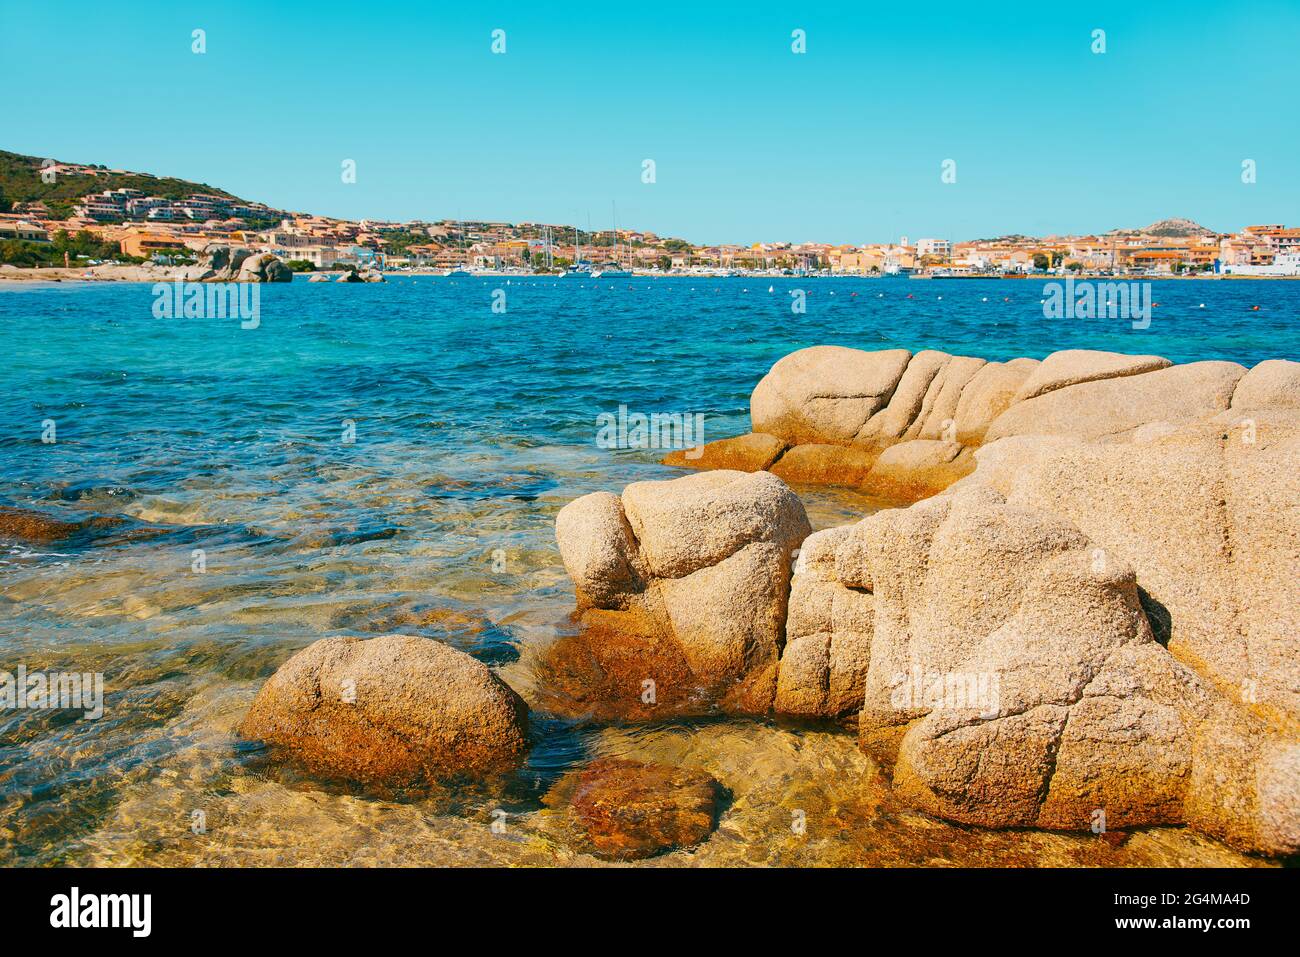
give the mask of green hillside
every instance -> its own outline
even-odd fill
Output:
[[[40,177],[44,159],[0,150],[0,212],[8,212],[15,203],[40,200],[45,202],[56,215],[66,218],[72,214],[72,206],[84,195],[108,189],[131,188],[143,190],[148,194],[175,200],[184,199],[200,192],[225,197],[241,203],[245,201],[224,190],[205,184],[168,177],[157,177],[142,173],[104,173],[100,175],[59,175],[54,183],[44,183]]]

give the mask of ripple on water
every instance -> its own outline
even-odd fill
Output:
[[[145,285],[0,293],[0,319],[24,323],[0,374],[21,377],[22,389],[0,389],[0,422],[58,421],[58,444],[1,435],[0,500],[58,512],[126,517],[124,526],[51,547],[0,541],[0,645],[6,660],[53,670],[103,671],[107,713],[97,722],[34,712],[0,722],[0,864],[597,864],[571,850],[541,795],[565,772],[599,756],[678,764],[710,772],[729,793],[717,830],[703,845],[642,864],[956,864],[1239,865],[1258,863],[1181,828],[1139,830],[1117,847],[1088,836],[962,829],[897,806],[878,771],[842,729],[708,718],[628,725],[535,718],[533,750],[519,774],[492,787],[388,798],[301,778],[237,741],[233,732],[261,681],[294,652],[326,634],[402,631],[445,640],[488,662],[525,697],[537,702],[537,654],[565,633],[573,595],[553,541],[554,514],[574,496],[681,473],[657,465],[658,452],[597,448],[594,421],[599,412],[704,412],[710,439],[745,431],[750,390],[776,359],[801,346],[828,342],[871,349],[882,342],[1002,358],[1079,347],[1251,362],[1278,355],[1294,358],[1300,284],[1176,284],[1161,292],[1162,315],[1145,337],[1082,322],[1048,329],[1023,284],[935,284],[944,302],[903,301],[905,283],[846,280],[833,288],[863,295],[816,295],[798,330],[781,320],[780,296],[745,295],[734,285],[636,284],[631,290],[520,283],[507,318],[485,313],[482,283],[428,283],[367,289],[370,305],[305,283],[266,290],[256,336],[219,322],[155,323]],[[851,492],[799,487],[815,528],[853,521],[881,506]],[[1276,300],[1240,324],[1246,285]],[[1216,308],[1184,313],[1186,295]],[[497,810],[509,814],[504,834],[491,829]]]

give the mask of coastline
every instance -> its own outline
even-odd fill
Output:
[[[727,279],[816,281],[821,280],[851,280],[878,281],[902,278],[919,281],[940,279],[970,282],[1012,280],[1021,281],[1059,282],[1072,277],[1075,281],[1124,282],[1254,281],[1300,281],[1300,276],[1262,276],[1231,274],[1200,274],[1192,276],[1154,275],[1112,275],[1096,273],[1002,275],[990,276],[911,275],[904,277],[850,273],[797,275],[778,275],[767,273],[716,275],[708,273],[634,271],[631,277],[606,280],[584,276],[579,281],[596,283],[622,281],[628,278],[662,280],[710,280]],[[90,267],[0,268],[0,289],[34,283],[166,282],[184,278],[185,267],[166,267],[102,265]],[[395,269],[383,271],[383,275],[394,278],[404,277],[450,279],[492,278],[572,281],[572,277],[546,273],[524,273],[499,270],[476,271],[467,276],[447,277],[444,270]],[[294,282],[308,282],[312,276],[336,277],[340,271],[319,270],[294,274]]]

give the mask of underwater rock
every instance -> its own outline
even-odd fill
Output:
[[[547,806],[564,810],[575,849],[608,860],[624,861],[641,859],[703,842],[715,828],[722,790],[717,781],[705,772],[660,764],[601,758],[562,777],[543,800]]]

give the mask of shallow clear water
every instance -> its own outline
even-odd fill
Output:
[[[537,798],[561,772],[596,754],[664,760],[707,768],[732,793],[718,832],[703,846],[655,862],[806,864],[1230,864],[1250,861],[1182,829],[1149,829],[1116,846],[1088,837],[956,828],[893,805],[887,787],[848,734],[837,729],[721,719],[634,727],[582,727],[539,718],[529,765],[500,791],[382,798],[299,778],[236,740],[233,730],[260,682],[295,650],[326,634],[412,630],[448,641],[491,663],[528,698],[538,653],[566,629],[573,597],[552,538],[555,512],[576,495],[676,473],[656,463],[660,452],[597,448],[597,414],[618,411],[703,413],[706,440],[747,431],[748,394],[772,362],[807,344],[941,349],[999,359],[1079,346],[1164,355],[1174,360],[1296,358],[1300,282],[1157,282],[1155,319],[1146,331],[1121,320],[1044,320],[1041,284],[1024,281],[663,279],[610,281],[402,278],[383,285],[263,286],[259,328],[243,330],[237,320],[157,320],[147,284],[67,285],[1,289],[0,502],[73,516],[124,515],[133,522],[108,534],[47,548],[0,541],[0,667],[105,673],[105,716],[81,721],[65,712],[0,712],[0,863],[578,863]],[[816,527],[846,522],[876,506],[849,491],[799,488]],[[808,289],[808,313],[791,314],[789,289]],[[505,835],[490,830],[494,808],[511,814]],[[507,312],[492,312],[492,290],[505,289]],[[790,830],[793,811],[806,812],[807,834]],[[44,421],[55,421],[57,443],[40,442]],[[194,549],[205,552],[206,573],[191,571]],[[194,811],[206,814],[206,833],[192,833]]]

